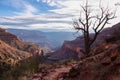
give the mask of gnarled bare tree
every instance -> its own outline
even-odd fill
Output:
[[[91,6],[88,5],[88,1],[87,0],[85,6],[81,6],[82,10],[82,12],[80,14],[80,18],[78,19],[74,19],[73,21],[73,25],[75,29],[75,30],[80,31],[82,31],[84,38],[84,47],[85,45],[84,51],[86,55],[90,53],[91,45],[93,44],[97,37],[100,32],[102,31],[106,24],[109,24],[109,21],[114,18],[115,18],[115,12],[110,10],[110,8],[109,10],[107,6],[107,8],[101,7],[101,5],[99,2],[99,8],[97,10],[93,10]],[[90,29],[93,29],[94,33],[94,37],[92,39],[90,36]],[[95,14],[96,11],[100,13]]]

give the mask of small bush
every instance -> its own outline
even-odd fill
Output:
[[[37,57],[33,57],[29,58],[23,61],[21,61],[14,66],[9,67],[8,69],[3,71],[3,72],[0,76],[0,80],[19,80],[17,79],[24,76],[28,76],[27,77],[34,73],[36,73],[38,70],[38,62],[36,58]]]

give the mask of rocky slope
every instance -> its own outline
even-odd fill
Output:
[[[120,41],[116,42],[118,43],[109,44],[109,47],[106,48],[107,45],[108,47],[108,44],[104,44],[103,46],[96,48],[102,51],[99,53],[95,53],[95,54],[85,58],[77,62],[69,62],[69,63],[65,65],[63,64],[58,67],[52,66],[54,67],[44,68],[38,73],[33,75],[30,79],[31,80],[37,79],[40,80],[38,79],[49,80],[119,80],[120,78],[120,54],[119,56],[120,52],[120,43],[119,43]]]
[[[115,32],[112,33],[112,35],[107,37],[105,41],[105,43],[103,43],[95,48],[93,50],[88,57],[84,57],[80,60],[76,62],[72,62],[64,63],[56,67],[54,65],[50,66],[42,67],[44,68],[40,69],[39,73],[35,74],[27,80],[35,80],[33,79],[42,80],[120,80],[120,34],[120,24],[118,24],[114,26],[113,25],[112,29],[114,28]],[[111,32],[110,33],[111,35]]]
[[[116,42],[111,44],[106,44],[107,48],[104,46],[97,48],[103,52],[97,53],[96,53],[92,56],[88,57],[84,59],[79,62],[78,63],[76,66],[71,68],[68,72],[69,73],[64,74],[60,74],[63,76],[61,78],[65,80],[119,80],[120,78],[120,41],[118,41]],[[109,47],[107,46],[109,45]],[[59,80],[60,78],[58,79]]]
[[[1,28],[0,29],[0,80],[18,80],[18,78],[22,76],[29,75],[32,73],[37,71],[38,62],[38,58],[41,54],[41,48],[37,45],[33,43],[29,43],[24,41],[15,35],[8,32],[8,31]],[[24,79],[19,79],[22,80]]]
[[[17,48],[12,47],[4,42],[0,40],[0,63],[3,63],[4,62],[8,64],[13,65],[17,63],[18,61],[23,60],[32,56],[30,53],[16,49]]]
[[[10,33],[6,30],[2,29],[0,29],[0,39],[11,46],[20,50],[28,52],[34,54],[39,54],[41,50],[39,47],[40,46],[33,43],[24,42],[24,41],[15,35]]]
[[[50,54],[52,58],[55,58],[59,60],[68,59],[77,59],[85,55],[83,53],[84,43],[84,39],[81,35],[81,37],[77,37],[75,40],[71,41],[65,41],[60,49]],[[116,36],[116,35],[113,34],[118,32],[119,29],[120,31],[120,23],[119,23],[115,25],[114,26],[109,28],[105,28],[98,36],[96,40],[92,46],[93,48],[102,44],[103,43],[111,41],[109,40],[114,40]],[[91,34],[91,38],[93,35],[94,34]]]
[[[41,50],[39,46],[33,43],[29,43],[25,42],[21,39],[15,35],[8,32],[7,30],[0,28],[0,61],[1,67],[5,65],[4,64],[14,65],[15,64],[19,61],[26,59],[34,55],[41,54]]]

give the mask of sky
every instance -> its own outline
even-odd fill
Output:
[[[79,18],[80,13],[81,9],[80,5],[83,5],[85,2],[85,0],[0,0],[0,27],[5,28],[25,29],[37,30],[48,31],[69,31],[73,30],[73,24],[72,26],[73,20],[71,19],[78,18]],[[105,26],[111,26],[119,22],[120,22],[120,13],[119,15],[120,9],[120,0],[101,0],[102,7],[108,5],[110,9],[116,9],[117,6],[117,10],[116,14],[117,18],[112,21],[111,20],[111,24]],[[89,4],[93,6],[94,8],[98,7],[100,0],[88,0]]]

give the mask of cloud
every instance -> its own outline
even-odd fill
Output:
[[[24,2],[23,5],[23,10],[20,12],[13,12],[16,14],[20,16],[24,16],[22,15],[26,16],[30,16],[34,15],[34,12],[35,14],[38,10],[30,4],[26,2]]]
[[[67,30],[67,31],[72,29],[72,19],[75,18],[79,18],[80,10],[81,12],[80,5],[81,5],[85,3],[85,0],[34,0],[37,2],[41,5],[41,1],[46,4],[50,7],[56,7],[53,9],[49,9],[48,8],[47,13],[42,13],[35,15],[34,13],[38,12],[38,9],[34,6],[27,1],[29,0],[4,0],[7,1],[7,2],[3,4],[8,4],[13,7],[20,9],[22,10],[18,12],[15,12],[16,16],[7,17],[9,16],[4,17],[0,17],[0,25],[5,27],[6,28],[10,28],[27,29],[37,29],[47,30],[45,29],[54,30]],[[107,0],[102,0],[101,4],[103,5],[101,6],[106,6],[107,2],[110,6],[109,6],[111,10],[119,0],[111,0],[113,1]],[[100,0],[89,0],[90,5],[91,5],[96,9],[98,7],[99,3]],[[120,18],[120,15],[118,15],[120,11],[119,7],[117,13],[118,18],[117,19],[113,21],[111,25],[112,25],[119,22]],[[13,1],[11,2],[8,1]],[[13,4],[14,3],[16,4]]]
[[[15,28],[19,29],[17,28],[21,29],[19,28],[24,29],[22,28],[27,29],[37,29],[38,31],[38,29],[42,30],[40,29],[45,30],[55,30],[60,31],[64,30],[69,31],[72,29],[70,28],[72,25],[72,17],[70,15],[66,15],[60,16],[57,14],[50,15],[44,14],[40,14],[42,15],[27,16],[23,17],[25,16],[21,17],[23,16],[8,17],[0,17],[0,25],[2,25],[7,28]]]
[[[17,12],[14,12],[15,14],[20,16],[20,15],[24,16],[28,15],[26,16],[33,15],[33,13],[37,12],[38,11],[37,8],[36,8],[26,0],[1,0],[0,3],[5,5],[8,6],[12,7],[18,10]]]
[[[81,9],[80,5],[86,4],[85,3],[86,0],[44,0],[42,0],[48,4],[48,5],[53,6],[59,7],[56,9],[50,10],[48,11],[53,12],[60,15],[70,15],[68,14],[74,15],[71,17],[75,18],[73,17],[78,18],[79,18],[80,13]],[[101,1],[101,6],[105,8],[108,6],[109,9],[111,10],[115,10],[116,7],[115,4],[120,2],[117,0],[92,0],[88,0],[88,4],[91,6],[92,6],[93,9],[97,11],[96,8],[97,9],[98,9],[100,2]],[[119,15],[120,9],[120,8],[119,6],[116,13],[117,19],[112,20],[110,25],[105,25],[107,26],[111,26],[119,22],[120,18],[120,13]],[[56,3],[53,5],[52,4],[52,3]],[[99,14],[97,12],[95,13]]]

